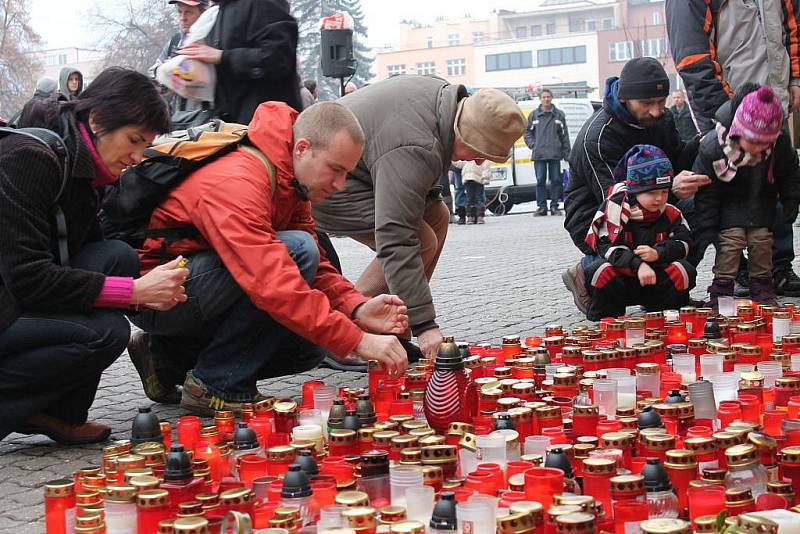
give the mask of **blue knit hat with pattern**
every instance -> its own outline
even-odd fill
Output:
[[[615,182],[625,182],[629,193],[636,194],[656,189],[667,189],[671,188],[674,172],[671,162],[664,152],[660,148],[650,145],[634,145],[623,157],[617,165],[614,171]]]

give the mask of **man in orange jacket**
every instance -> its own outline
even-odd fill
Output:
[[[346,174],[356,166],[364,147],[364,135],[353,113],[334,101],[316,104],[300,114],[284,103],[270,102],[260,104],[249,126],[248,139],[276,169],[276,184],[271,181],[264,161],[250,151],[238,149],[198,169],[168,194],[151,216],[150,229],[193,226],[202,237],[175,241],[168,246],[168,256],[186,256],[190,273],[185,285],[189,300],[166,312],[146,310],[132,320],[148,334],[134,336],[128,348],[149,397],[158,402],[179,402],[175,385],[182,383],[181,407],[206,416],[216,410],[240,410],[242,403],[260,400],[256,380],[308,371],[321,362],[326,350],[343,357],[352,351],[365,359],[378,360],[390,374],[401,374],[407,366],[407,355],[395,336],[408,328],[407,308],[399,296],[381,295],[370,299],[357,292],[351,283],[335,270],[316,241],[310,206],[344,187]],[[161,240],[148,238],[140,252],[143,271],[155,267],[162,256]]]

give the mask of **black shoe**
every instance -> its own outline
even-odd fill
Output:
[[[128,353],[140,377],[146,397],[155,402],[165,404],[177,404],[181,402],[181,394],[174,385],[160,377],[153,354],[150,349],[150,335],[141,331],[135,331],[131,335],[128,345]]]
[[[547,208],[538,208],[533,214],[534,217],[547,216],[548,213]]]
[[[550,214],[553,216],[561,216],[563,215],[563,211],[561,209],[557,208],[554,208],[550,210]]]
[[[775,272],[773,276],[775,293],[778,295],[782,295],[792,297],[796,297],[800,296],[800,279],[790,266],[784,269]]]
[[[735,280],[734,293],[735,298],[741,298],[750,296],[749,280],[749,276],[748,271],[744,270],[739,272]]]

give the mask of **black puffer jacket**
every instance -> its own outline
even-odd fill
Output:
[[[645,128],[631,122],[633,120],[617,98],[616,78],[610,78],[606,83],[606,93],[603,108],[599,110],[584,124],[577,137],[570,155],[570,177],[566,192],[565,210],[566,216],[564,225],[576,246],[585,254],[594,254],[584,240],[594,215],[606,197],[607,191],[614,183],[613,170],[625,153],[634,145],[647,144],[660,147],[671,160],[676,173],[691,167],[696,155],[697,141],[687,144],[681,141],[672,116],[669,110],[651,127]]]
[[[104,275],[78,269],[61,267],[56,261],[57,253],[55,224],[51,216],[51,207],[62,182],[62,163],[53,152],[39,142],[20,135],[10,134],[0,140],[0,226],[3,230],[0,234],[0,332],[4,331],[23,311],[70,312],[78,313],[91,311],[105,280]],[[59,202],[65,216],[70,256],[76,254],[86,243],[103,239],[97,219],[98,198],[91,184],[95,177],[95,171],[89,151],[77,132],[74,120],[71,116],[67,143],[72,155],[73,169]],[[63,134],[58,116],[59,102],[48,101],[40,104],[48,108],[37,116],[44,118],[40,123],[22,125],[45,127]]]
[[[223,120],[248,125],[259,104],[266,101],[280,101],[286,103],[298,111],[302,111],[296,60],[296,51],[298,39],[298,27],[286,0],[219,0],[220,9],[215,26],[207,41],[215,48],[223,50],[221,62],[217,67],[217,84],[215,94],[215,110]]]
[[[715,129],[704,135],[693,171],[699,174],[706,174],[712,179],[712,183],[699,189],[695,196],[696,225],[698,232],[715,232],[729,228],[747,228],[772,227],[776,216],[776,206],[778,197],[785,206],[796,206],[800,200],[800,169],[796,150],[792,146],[788,131],[784,131],[778,139],[770,158],[753,167],[744,167],[737,170],[736,175],[730,182],[723,182],[716,177],[713,163],[725,157]],[[715,117],[723,126],[730,127],[733,117],[731,103],[727,102],[720,107]],[[769,183],[768,176],[771,164],[775,183]]]

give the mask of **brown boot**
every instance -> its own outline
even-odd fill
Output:
[[[469,225],[477,224],[476,208],[472,207],[467,207],[466,210],[466,224]]]
[[[476,208],[477,212],[477,224],[485,224],[485,208]]]
[[[568,268],[562,275],[562,280],[565,285],[572,295],[575,305],[582,313],[586,314],[591,303],[591,300],[587,290],[585,276],[583,268],[579,261],[575,266]]]
[[[68,445],[75,445],[97,443],[106,441],[111,433],[111,427],[90,421],[83,423],[71,423],[43,414],[38,414],[29,418],[16,432],[24,434],[42,434],[61,444]]]

